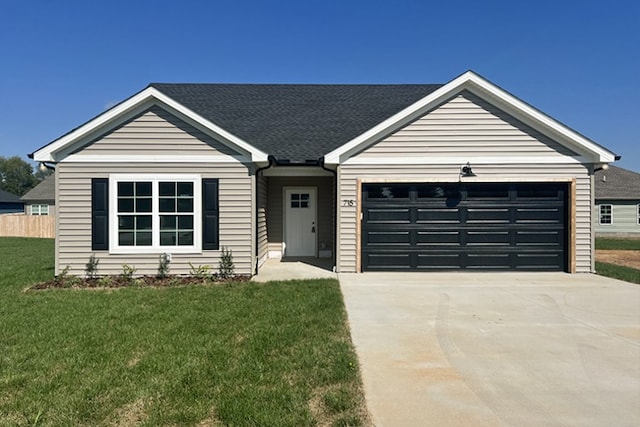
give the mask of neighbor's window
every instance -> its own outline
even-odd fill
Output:
[[[600,219],[599,221],[600,225],[608,225],[613,224],[612,209],[612,205],[600,205],[600,213],[599,217]]]
[[[637,224],[640,225],[640,204],[638,204],[637,207]]]
[[[115,249],[125,252],[138,252],[149,248],[170,251],[191,251],[199,249],[199,234],[200,212],[196,200],[200,200],[200,177],[188,175],[161,176],[139,175],[132,176],[118,175],[110,177],[114,184],[110,186],[112,193],[112,227],[111,231]]]
[[[49,215],[49,205],[47,204],[35,204],[31,205],[31,215]]]

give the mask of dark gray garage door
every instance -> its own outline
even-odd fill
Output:
[[[362,193],[361,251],[362,269],[366,271],[475,269],[480,270],[532,270],[567,271],[567,184],[561,183],[436,183],[386,183],[382,184],[363,184]]]

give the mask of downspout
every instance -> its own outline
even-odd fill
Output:
[[[259,173],[265,170],[271,168],[275,164],[276,160],[274,156],[269,155],[267,159],[269,165],[256,169],[255,174],[256,201],[255,214],[256,221],[255,228],[255,255],[256,259],[255,263],[254,274],[258,274],[259,254],[259,223],[258,219],[259,211],[260,204],[259,203]],[[266,215],[265,220],[266,222]]]
[[[333,266],[334,273],[337,268],[337,218],[338,200],[336,200],[337,196],[337,188],[338,184],[337,179],[337,171],[326,167],[325,162],[324,156],[318,160],[318,164],[322,169],[332,173],[333,177],[334,185],[333,184],[334,189],[333,206],[333,248],[332,255],[334,267]]]

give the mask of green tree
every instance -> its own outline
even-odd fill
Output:
[[[38,180],[33,173],[33,167],[27,162],[16,156],[6,158],[0,155],[0,189],[21,196],[38,184]]]

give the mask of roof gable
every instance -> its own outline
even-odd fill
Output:
[[[266,161],[268,155],[224,129],[184,106],[152,87],[149,87],[92,119],[84,124],[32,153],[31,157],[37,161],[45,161],[55,162],[60,161],[93,138],[125,123],[153,106],[158,106],[170,112],[188,123],[209,134],[217,140],[228,145],[234,149],[247,153],[254,162]]]
[[[595,198],[600,199],[635,200],[640,202],[640,173],[613,166],[609,166],[607,170],[601,169],[594,174],[595,188]]]
[[[389,134],[405,126],[464,91],[468,91],[501,109],[523,123],[561,143],[571,150],[588,156],[593,163],[607,163],[615,160],[615,154],[510,94],[472,71],[468,71],[450,82],[440,87],[423,98],[326,155],[324,160],[328,164],[337,164],[342,163],[357,153]]]
[[[55,200],[55,175],[51,174],[29,191],[20,198],[23,201],[34,201]]]

